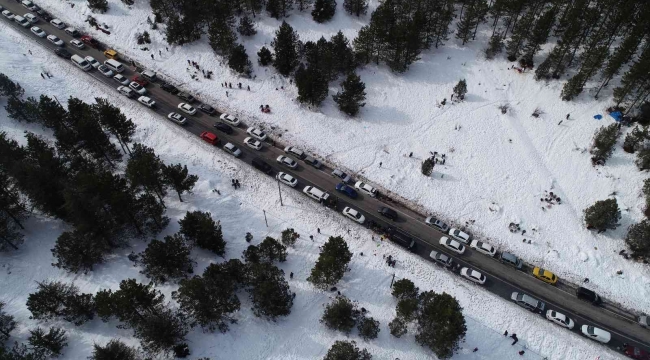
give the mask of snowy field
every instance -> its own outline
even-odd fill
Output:
[[[468,329],[467,338],[460,351],[453,359],[583,359],[620,359],[619,355],[578,335],[566,331],[432,265],[389,244],[372,242],[370,233],[300,195],[285,191],[283,208],[276,201],[276,184],[252,169],[205,144],[167,121],[102,85],[79,86],[80,71],[46,52],[0,21],[0,71],[19,82],[26,90],[26,96],[55,95],[62,101],[71,95],[91,103],[95,97],[106,97],[136,122],[138,129],[134,141],[153,147],[165,163],[186,163],[191,173],[200,176],[193,195],[186,195],[184,203],[179,203],[173,195],[166,198],[171,224],[159,237],[178,231],[177,221],[189,210],[209,211],[222,223],[227,246],[227,258],[237,258],[247,245],[243,237],[248,230],[254,235],[255,244],[268,235],[277,237],[284,228],[293,227],[302,235],[295,248],[290,250],[287,262],[279,264],[285,273],[294,272],[291,289],[297,293],[291,315],[274,323],[254,317],[245,294],[241,294],[242,309],[236,316],[238,321],[227,334],[209,334],[195,328],[188,336],[192,360],[204,356],[217,359],[321,359],[334,341],[346,338],[343,334],[328,330],[318,322],[324,307],[333,294],[317,290],[305,280],[319,253],[318,247],[331,235],[346,234],[349,227],[353,232],[345,237],[354,255],[350,264],[351,270],[338,285],[341,292],[367,309],[382,324],[379,338],[369,342],[362,341],[354,330],[348,338],[369,350],[375,359],[434,359],[430,352],[416,345],[412,333],[398,340],[389,334],[387,324],[395,315],[395,300],[391,297],[389,286],[392,276],[412,279],[421,290],[445,291],[456,297],[464,308]],[[137,241],[131,249],[124,249],[90,274],[68,274],[49,265],[53,259],[50,251],[56,238],[66,227],[58,221],[33,216],[26,223],[26,241],[19,251],[1,255],[0,300],[7,303],[6,310],[15,316],[19,325],[12,338],[25,341],[29,329],[40,324],[30,319],[25,304],[28,294],[36,290],[36,282],[48,279],[73,282],[84,292],[94,292],[103,288],[117,288],[121,279],[134,278],[148,282],[126,258],[127,253],[142,251],[147,244]],[[132,344],[137,344],[128,331],[116,329],[115,322],[103,323],[97,319],[78,328],[62,321],[45,324],[63,326],[68,330],[70,346],[64,350],[64,359],[85,359],[94,342],[102,344],[117,336]],[[18,123],[8,119],[1,102],[0,128],[21,141],[25,130],[48,136],[42,128]],[[203,251],[194,251],[193,258],[199,263],[195,271],[199,274],[209,263],[223,261]],[[501,334],[505,329],[518,334],[520,341],[515,347]],[[390,253],[399,260],[396,268],[388,268],[381,257]],[[234,177],[242,179],[242,190],[233,191],[228,180]],[[38,74],[43,71],[51,72],[53,79],[43,80]],[[168,300],[174,285],[161,288]],[[269,221],[267,228],[261,208],[265,210]],[[516,353],[523,349],[527,352],[522,358]],[[321,227],[322,235],[316,234],[315,227]],[[308,239],[309,234],[316,236],[314,243]],[[221,196],[211,190],[220,189]]]

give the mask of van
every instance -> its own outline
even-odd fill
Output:
[[[85,59],[78,55],[72,55],[71,60],[76,66],[85,71],[89,71],[92,67],[89,62],[85,60]]]
[[[123,86],[119,86],[117,89],[121,94],[131,98],[134,96],[135,96],[135,92],[131,89],[129,87]]]
[[[308,196],[320,202],[324,202],[328,199],[330,195],[327,193],[315,187],[311,186],[307,186],[303,189],[303,193],[304,193]]]
[[[111,59],[104,61],[104,65],[108,67],[110,69],[118,73],[120,73],[124,71],[124,67],[119,61]]]
[[[598,295],[593,291],[583,287],[578,287],[576,290],[576,295],[579,299],[591,302],[594,305],[598,305],[602,303],[602,300],[599,295]]]
[[[502,252],[500,256],[500,261],[505,264],[508,265],[515,267],[516,269],[521,270],[523,266],[523,261],[512,254],[507,252]]]
[[[514,291],[511,295],[511,299],[519,305],[531,311],[536,312],[543,312],[546,304],[542,302],[525,294],[522,294]]]
[[[260,159],[258,158],[254,158],[252,161],[252,165],[259,170],[267,174],[269,174],[271,172],[272,168],[266,163]]]
[[[118,54],[115,50],[111,49],[108,49],[103,52],[103,53],[107,58],[112,59],[114,60],[118,58]]]
[[[154,82],[157,78],[156,73],[153,71],[149,70],[145,70],[141,72],[142,77],[150,82]]]
[[[26,13],[24,16],[24,18],[28,20],[31,24],[34,24],[38,22],[38,17],[31,13]]]
[[[69,35],[76,38],[77,37],[81,34],[74,28],[72,27],[68,27],[64,29],[64,33],[65,32]]]
[[[416,245],[415,241],[413,239],[406,235],[392,228],[389,228],[389,239],[394,242],[406,248],[411,251],[415,251]]]

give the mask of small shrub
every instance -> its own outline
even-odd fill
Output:
[[[407,333],[407,329],[406,322],[398,317],[394,319],[389,323],[390,334],[398,338],[406,334]]]
[[[380,331],[379,326],[380,322],[371,317],[370,318],[362,317],[359,321],[357,327],[360,335],[364,340],[368,340],[377,338]]]
[[[591,206],[584,210],[585,223],[586,223],[588,229],[596,229],[601,232],[610,229],[614,229],[619,226],[618,222],[621,217],[621,213],[618,207],[616,199],[608,199],[606,200],[598,201]]]

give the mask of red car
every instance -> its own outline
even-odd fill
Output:
[[[85,35],[81,37],[81,41],[90,47],[98,49],[99,47],[99,43],[89,35]]]
[[[135,82],[144,87],[146,87],[147,86],[149,82],[147,80],[142,77],[138,75],[134,75],[131,80],[131,81]]]
[[[219,141],[218,137],[214,134],[210,132],[202,132],[200,136],[203,140],[213,145],[217,145],[219,142]]]
[[[650,360],[650,354],[647,352],[643,350],[633,346],[629,345],[627,345],[624,352],[625,355],[631,358],[639,360]]]

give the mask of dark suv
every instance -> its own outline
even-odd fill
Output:
[[[55,50],[55,54],[65,59],[71,59],[72,55],[70,52],[65,49],[61,48],[59,48]]]
[[[170,84],[165,82],[161,86],[163,90],[172,94],[176,95],[179,91],[176,87]]]
[[[398,216],[396,211],[390,208],[386,207],[381,207],[378,209],[378,213],[387,218],[394,221],[396,220]]]
[[[410,237],[402,233],[391,227],[388,231],[389,236],[388,236],[390,240],[406,248],[411,251],[414,251],[416,247],[415,241]]]
[[[576,296],[580,299],[591,302],[594,305],[599,305],[603,302],[599,295],[597,295],[594,291],[587,289],[583,287],[578,287],[576,290]]]
[[[190,94],[186,92],[180,92],[176,95],[180,98],[187,101],[189,103],[190,103],[194,102],[195,98]]]

